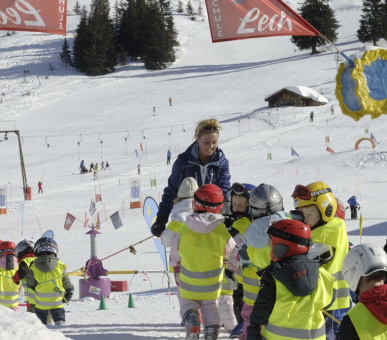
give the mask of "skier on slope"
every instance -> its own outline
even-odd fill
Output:
[[[351,220],[356,220],[357,218],[357,212],[358,208],[360,211],[360,204],[357,202],[356,197],[356,196],[354,195],[348,199],[347,202],[349,204],[351,213]]]

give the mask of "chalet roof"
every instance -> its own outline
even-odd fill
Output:
[[[302,97],[312,99],[319,102],[324,103],[328,103],[329,101],[328,99],[319,93],[315,90],[311,88],[303,86],[288,86],[276,91],[265,97],[265,101],[268,101],[271,97],[280,92],[284,90],[286,90],[295,94],[302,96]]]

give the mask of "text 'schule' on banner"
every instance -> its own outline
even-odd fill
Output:
[[[0,0],[0,30],[17,31],[26,31],[41,32],[65,35],[66,33],[66,24],[67,0]]]
[[[254,38],[276,36],[316,36],[320,33],[299,15],[287,5],[280,0],[206,0],[210,29],[212,38],[212,42],[219,42],[232,40]]]

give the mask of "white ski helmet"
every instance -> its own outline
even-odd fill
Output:
[[[352,291],[356,292],[360,280],[362,276],[368,276],[378,271],[387,271],[387,255],[381,246],[370,243],[358,244],[350,250],[346,256],[343,263],[342,273],[349,286]]]

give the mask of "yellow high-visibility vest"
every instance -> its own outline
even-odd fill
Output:
[[[288,340],[303,339],[326,340],[325,327],[325,320],[321,309],[330,303],[332,298],[332,294],[334,279],[327,271],[320,267],[319,270],[319,276],[317,284],[313,292],[307,296],[294,296],[281,282],[274,278],[276,285],[276,301],[274,307],[267,324],[262,326],[262,338],[269,340]]]
[[[367,308],[364,304],[359,302],[353,308],[349,310],[347,314],[350,318],[355,328],[360,340],[387,340],[387,325],[381,322],[373,316],[371,312]]]
[[[11,270],[5,270],[2,268],[0,268],[0,274],[3,276],[0,276],[0,304],[7,307],[13,308],[18,307],[19,301],[19,285],[14,283],[12,279],[16,272],[18,268]]]
[[[342,219],[336,217],[323,226],[318,227],[312,230],[312,239],[313,243],[323,243],[332,246],[335,250],[334,258],[322,266],[325,269],[335,278],[333,296],[331,304],[326,310],[332,310],[346,308],[350,307],[350,290],[348,285],[342,274],[342,267],[344,259],[349,250],[349,245],[345,223]]]
[[[24,290],[25,298],[29,304],[35,304],[35,294],[34,290],[28,287],[25,279],[23,279],[21,280]],[[35,261],[36,257],[28,257],[19,262],[24,262],[30,269],[31,264]]]
[[[65,290],[63,286],[62,279],[63,272],[67,268],[65,264],[59,261],[55,268],[51,271],[46,273],[41,271],[36,268],[35,263],[32,264],[30,268],[34,272],[34,277],[37,282],[35,290],[35,304],[37,308],[44,310],[54,309],[63,307],[63,298],[62,294],[64,294]]]
[[[201,234],[191,231],[184,223],[178,231],[181,237],[180,239],[179,254],[181,258],[180,269],[180,293],[182,298],[193,300],[216,300],[220,295],[222,286],[223,274],[223,267],[224,251],[227,243],[231,236],[228,232],[225,225],[221,222],[214,230],[207,234]]]

